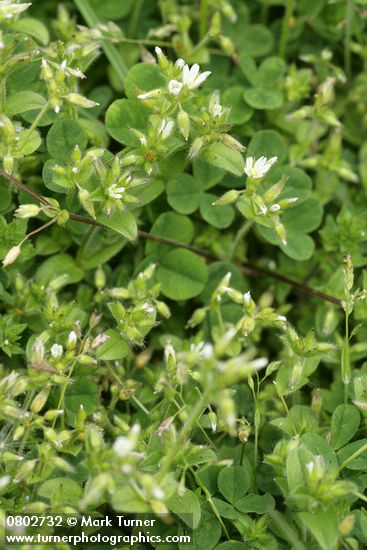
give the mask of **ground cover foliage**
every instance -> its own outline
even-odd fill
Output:
[[[366,484],[367,453],[366,284],[367,199],[366,0],[150,1],[86,0],[23,3],[0,1],[0,152],[2,160],[0,183],[0,319],[1,509],[4,513],[172,514],[176,522],[160,524],[159,534],[178,534],[192,528],[193,547],[201,550],[282,549],[357,549],[367,547]],[[185,547],[174,543],[158,546],[168,550]]]

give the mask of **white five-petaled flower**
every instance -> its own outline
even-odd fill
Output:
[[[171,119],[167,118],[162,120],[160,125],[158,128],[158,134],[160,134],[161,135],[163,139],[167,139],[172,132],[174,125],[174,121]]]
[[[178,80],[173,79],[168,82],[168,90],[171,95],[179,95],[180,91],[181,92],[183,85],[183,83],[178,81]]]
[[[63,346],[55,343],[51,348],[51,353],[52,357],[56,359],[62,356],[63,352]]]
[[[277,161],[277,155],[269,159],[265,156],[261,156],[257,161],[254,157],[247,157],[244,171],[247,176],[253,179],[259,179],[263,178],[270,169]]]
[[[16,15],[26,10],[32,3],[18,3],[11,0],[4,0],[0,2],[0,19],[12,19]]]
[[[182,72],[182,80],[184,85],[190,89],[194,89],[200,86],[208,77],[212,73],[209,71],[205,71],[201,74],[199,65],[196,63],[190,68],[186,63],[183,67]]]
[[[125,436],[121,436],[116,439],[116,440],[113,445],[113,449],[115,453],[118,457],[124,457],[130,454],[131,450],[132,452],[135,446],[133,441],[127,437]]]
[[[118,185],[116,184],[112,184],[108,189],[108,194],[110,198],[117,199],[121,199],[125,190],[125,188],[123,187],[118,187]]]

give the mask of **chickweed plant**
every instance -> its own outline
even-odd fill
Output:
[[[7,514],[153,515],[161,520],[155,532],[163,537],[189,531],[196,550],[355,550],[367,547],[367,433],[367,270],[367,93],[366,0],[327,1],[259,0],[123,0],[32,1],[0,0],[0,372],[0,521],[3,526]],[[161,548],[182,550],[185,546],[171,541]],[[19,543],[19,549],[48,547]],[[160,547],[147,541],[136,548]]]

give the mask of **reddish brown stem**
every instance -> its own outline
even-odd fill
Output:
[[[235,262],[237,267],[246,275],[252,277],[262,277],[266,276],[282,282],[292,287],[298,293],[306,294],[323,300],[341,307],[341,300],[335,297],[293,280],[281,274],[245,263],[239,263]],[[153,235],[142,230],[138,230],[138,235],[142,238],[158,242],[173,247],[180,247],[194,252],[210,261],[219,261],[220,259],[216,255],[197,246],[179,242],[164,237]],[[27,186],[16,178],[8,174],[0,169],[0,176],[8,181],[15,186],[21,189],[37,200],[42,204],[52,209],[56,208],[41,195],[27,187]],[[76,214],[69,213],[69,218],[75,221],[108,229],[106,226],[91,218]]]

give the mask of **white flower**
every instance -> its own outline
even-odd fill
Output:
[[[251,299],[251,295],[250,291],[249,291],[245,293],[243,297],[245,305],[248,305],[250,303]]]
[[[310,462],[306,464],[306,468],[310,474],[313,472],[315,465],[313,461]]]
[[[30,218],[36,216],[40,213],[41,209],[40,207],[34,204],[25,204],[21,205],[16,209],[15,214],[17,218],[25,219]]]
[[[285,322],[287,321],[286,317],[282,315],[278,315],[276,319],[278,321]]]
[[[117,184],[112,184],[108,189],[108,194],[110,198],[117,199],[121,199],[125,190],[125,188],[123,187],[118,187]]]
[[[10,481],[10,477],[9,475],[5,475],[1,477],[0,478],[0,489],[2,489],[6,487],[9,483]]]
[[[0,2],[0,19],[12,19],[16,15],[26,10],[32,3],[17,3],[10,0],[4,0]]]
[[[223,113],[223,107],[219,104],[217,104],[213,106],[213,113],[214,117],[220,117]]]
[[[163,53],[161,48],[157,46],[155,48],[155,52],[157,56],[158,57],[162,55]]]
[[[185,65],[185,61],[181,58],[179,58],[175,63],[175,67],[180,68],[178,69],[182,69]]]
[[[211,73],[210,71],[206,71],[200,74],[200,66],[196,63],[190,68],[186,63],[184,66],[182,72],[182,78],[183,84],[187,86],[190,89],[194,89],[200,86],[207,78]]]
[[[246,162],[245,168],[244,170],[247,176],[253,179],[258,179],[263,178],[270,169],[277,161],[277,156],[268,159],[264,156],[262,156],[258,159],[256,161],[254,157],[247,157]]]
[[[172,131],[174,127],[174,121],[171,119],[167,118],[162,120],[160,125],[158,129],[158,134],[160,134],[161,135],[163,139],[167,139],[172,132]]]
[[[132,440],[127,437],[123,436],[119,436],[116,440],[113,445],[113,449],[115,453],[118,457],[125,457],[130,454],[133,450],[134,448],[134,444]]]
[[[168,90],[170,94],[178,96],[181,91],[183,86],[183,83],[173,79],[168,82]],[[141,98],[141,96],[137,96],[140,98]]]
[[[155,499],[159,500],[163,500],[165,496],[165,495],[163,491],[160,487],[156,486],[153,489],[152,493]]]
[[[276,203],[274,204],[270,207],[270,211],[276,213],[274,212],[278,212],[280,209],[280,205]]]
[[[75,331],[71,331],[69,334],[68,338],[68,342],[72,344],[75,344],[77,341],[77,335]]]
[[[62,356],[63,352],[63,346],[55,343],[51,348],[51,353],[52,357],[56,359]]]

